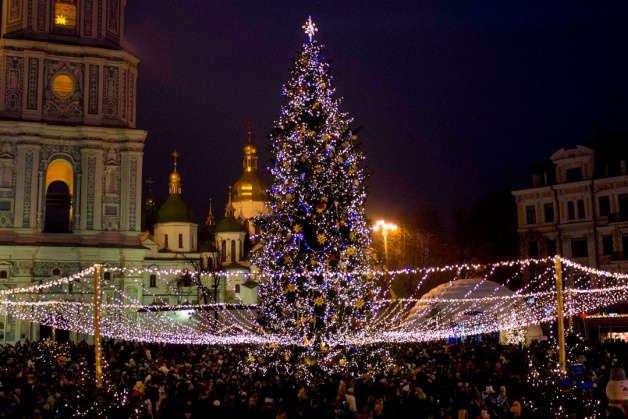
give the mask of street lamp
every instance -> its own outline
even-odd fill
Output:
[[[372,228],[376,232],[380,232],[381,230],[384,242],[385,264],[387,267],[388,263],[388,256],[387,237],[389,231],[396,231],[398,228],[398,226],[394,224],[385,222],[384,220],[378,220]]]

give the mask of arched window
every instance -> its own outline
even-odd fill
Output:
[[[58,159],[51,162],[48,167],[46,173],[46,198],[44,232],[67,233],[71,232],[72,222],[72,197],[74,176],[73,175],[73,169],[69,162],[62,159]]]
[[[236,244],[235,240],[231,240],[231,262],[234,263],[236,262]]]
[[[227,258],[226,251],[227,253],[226,241],[224,240],[222,240],[221,245],[221,262],[226,262]]]
[[[168,249],[169,245],[168,244],[168,234],[165,234],[164,237],[164,248],[167,249]]]
[[[183,247],[183,234],[179,233],[178,236],[178,241],[179,249],[182,249]]]
[[[156,288],[157,275],[155,274],[151,274],[149,278],[149,287],[152,288]]]

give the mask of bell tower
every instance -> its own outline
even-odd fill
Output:
[[[125,0],[2,0],[2,26],[0,42],[0,147],[4,156],[0,192],[0,235],[10,231],[18,241],[27,236],[31,242],[54,240],[52,233],[71,233],[69,240],[91,245],[111,243],[134,246],[138,244],[141,227],[142,152],[147,132],[136,129],[136,96],[139,59],[123,49]]]

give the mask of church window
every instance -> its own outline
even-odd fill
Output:
[[[222,240],[221,247],[221,262],[226,262],[227,258],[226,257],[226,249],[227,249],[225,240]]]
[[[231,262],[234,263],[236,262],[236,244],[235,240],[232,240],[231,243]]]
[[[168,244],[168,234],[165,234],[164,237],[164,248],[167,249],[168,249],[169,245]]]
[[[61,99],[65,99],[72,95],[74,91],[74,81],[69,75],[65,74],[59,74],[55,76],[52,82],[52,89],[54,94]]]
[[[45,221],[44,226],[44,231],[54,233],[71,233],[72,215],[73,169],[70,163],[63,159],[58,159],[51,162],[48,166],[46,173]]]
[[[111,272],[105,272],[104,275],[104,280],[107,281],[111,280]]]
[[[55,17],[54,19],[55,25],[64,28],[75,28],[77,23],[77,0],[55,0]]]
[[[156,288],[156,285],[157,275],[153,274],[151,274],[149,278],[149,284],[150,288]]]
[[[234,288],[235,293],[238,294],[240,293],[240,284],[236,284]]]
[[[61,274],[61,272],[59,268],[54,268],[52,272],[52,275],[55,276],[60,276]]]
[[[0,273],[0,279],[7,279],[8,277],[8,272],[5,270],[1,270]]]
[[[183,247],[183,234],[179,233],[178,238],[178,244],[180,249],[184,248]]]
[[[11,202],[9,201],[0,201],[0,211],[10,211],[11,209]]]

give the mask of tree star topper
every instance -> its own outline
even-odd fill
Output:
[[[318,29],[313,21],[312,22],[311,16],[309,16],[307,21],[306,22],[302,27],[309,38],[310,43],[311,42],[313,37],[318,30]]]

